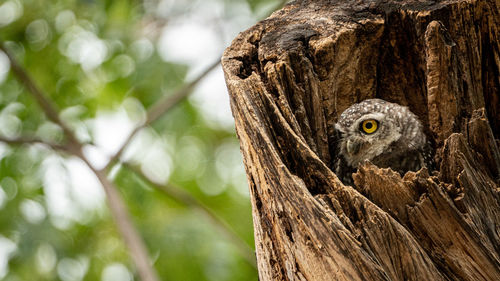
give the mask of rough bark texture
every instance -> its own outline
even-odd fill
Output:
[[[500,140],[500,47],[498,31],[500,24],[499,1],[493,0],[407,1],[350,1],[305,0],[293,2],[238,36],[224,54],[222,61],[251,191],[258,266],[261,280],[500,280]],[[406,105],[422,120],[436,152],[437,171],[409,172],[403,177],[389,169],[381,169],[367,163],[353,175],[355,186],[344,186],[330,168],[336,157],[334,125],[341,112],[355,102],[375,97]]]

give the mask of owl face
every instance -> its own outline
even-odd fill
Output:
[[[403,175],[408,171],[416,171],[423,167],[432,167],[432,149],[427,141],[423,128],[417,116],[404,106],[379,99],[369,99],[348,107],[341,115],[335,127],[340,136],[338,143],[338,156],[335,162],[335,172],[344,183],[349,185],[353,184],[352,174],[361,162],[368,160],[381,168],[389,168]]]
[[[425,141],[425,137],[422,132],[420,123],[415,115],[409,111],[407,107],[377,99],[369,99],[357,104],[352,105],[342,113],[335,127],[340,132],[341,138],[339,142],[339,152],[345,159],[348,165],[352,167],[357,167],[359,163],[369,159],[372,162],[376,162],[378,156],[387,154],[396,155],[401,152],[419,149]]]
[[[396,122],[383,113],[369,113],[361,116],[352,122],[350,126],[344,127],[338,123],[336,125],[337,130],[341,133],[342,140],[340,143],[340,150],[342,154],[346,156],[347,163],[354,168],[361,162],[368,160],[372,160],[376,157],[384,152],[391,150],[390,145],[399,140],[401,136],[401,132],[396,125]]]

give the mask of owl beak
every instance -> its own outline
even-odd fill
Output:
[[[346,149],[348,154],[350,155],[354,155],[358,153],[360,149],[361,145],[360,142],[353,141],[349,140],[347,140]]]

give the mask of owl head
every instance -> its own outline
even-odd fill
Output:
[[[369,99],[351,106],[343,112],[335,126],[340,135],[339,146],[339,151],[349,166],[353,167],[357,167],[359,163],[369,160],[376,163],[377,158],[381,159],[386,158],[390,155],[397,155],[409,151],[414,151],[422,148],[426,141],[423,133],[421,124],[416,115],[411,112],[407,107],[392,103],[379,99]]]

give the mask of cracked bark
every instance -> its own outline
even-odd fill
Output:
[[[258,267],[260,280],[500,280],[500,83],[499,2],[494,0],[409,1],[350,1],[304,0],[293,2],[239,35],[225,52],[222,61],[251,192]],[[409,172],[403,177],[389,169],[381,169],[368,163],[362,166],[354,176],[355,186],[344,186],[331,170],[336,154],[335,122],[342,111],[355,102],[376,97],[406,105],[422,119],[436,152],[437,171]]]

